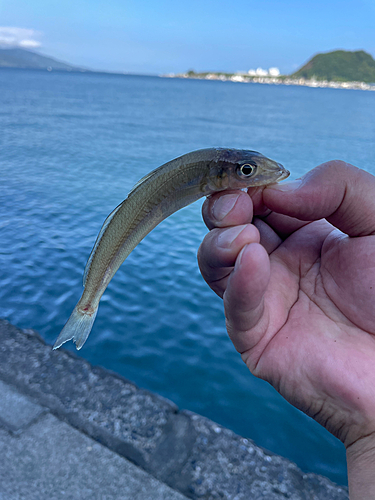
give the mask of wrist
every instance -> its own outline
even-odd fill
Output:
[[[348,474],[349,490],[350,500],[369,500],[375,498],[375,432],[360,438],[346,448]]]

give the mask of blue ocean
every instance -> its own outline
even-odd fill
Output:
[[[295,178],[324,161],[339,158],[375,173],[375,93],[353,90],[312,88],[90,73],[66,73],[3,69],[0,73],[0,315],[19,327],[36,329],[52,345],[81,294],[83,268],[104,219],[124,198],[137,180],[164,162],[192,150],[208,147],[228,147],[254,149],[283,164]],[[199,273],[196,256],[199,245],[207,231],[201,219],[201,203],[197,202],[173,215],[148,235],[123,264],[103,296],[92,332],[80,355],[174,401],[179,407],[201,413],[266,448],[294,461],[305,471],[323,474],[341,484],[347,483],[344,446],[312,420],[285,402],[272,387],[250,374],[227,337],[221,300],[208,288]],[[76,350],[71,343],[64,346]]]

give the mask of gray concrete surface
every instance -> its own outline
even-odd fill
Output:
[[[153,499],[162,500],[187,500],[184,496],[176,492],[124,458],[58,419],[42,407],[34,403],[7,384],[0,382],[1,401],[6,404],[0,404],[0,500],[11,500],[21,499],[34,500],[58,500],[63,499],[96,500],[124,499],[145,500]]]
[[[208,419],[188,411],[181,411],[171,402],[157,395],[141,389],[123,378],[102,368],[92,366],[86,361],[65,350],[54,351],[32,330],[23,331],[0,319],[0,500],[33,499],[155,499],[251,500],[265,499],[318,500],[348,500],[347,490],[318,475],[303,473],[296,465],[284,458],[270,453]]]

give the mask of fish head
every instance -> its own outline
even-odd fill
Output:
[[[241,189],[245,188],[265,185],[278,182],[288,177],[291,174],[281,164],[274,161],[255,151],[247,150],[224,149],[219,151],[218,157],[210,172],[210,188],[215,191],[229,189]]]

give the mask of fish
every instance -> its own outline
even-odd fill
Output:
[[[289,176],[289,172],[280,164],[255,151],[223,148],[210,148],[190,152],[172,160],[155,169],[138,181],[128,194],[127,198],[114,209],[105,220],[86,264],[83,280],[84,290],[81,297],[53,346],[55,350],[69,340],[73,340],[78,350],[82,348],[89,335],[96,317],[100,299],[114,275],[127,257],[148,233],[171,214],[205,196],[209,196],[217,192],[265,185],[278,182]]]

